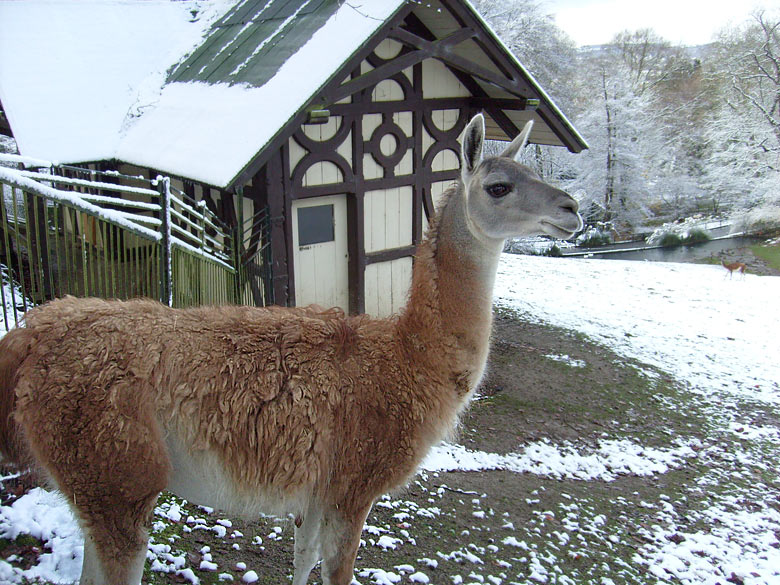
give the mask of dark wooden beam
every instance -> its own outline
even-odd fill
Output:
[[[504,98],[491,98],[473,77],[466,72],[456,69],[448,68],[453,74],[473,96],[471,102],[476,108],[484,110],[489,114],[507,136],[511,139],[520,131],[502,110],[524,110],[529,109],[528,98],[524,97],[508,99]],[[427,39],[434,36],[421,20],[412,13],[407,19],[407,25],[411,32],[422,38]]]
[[[523,111],[537,108],[533,103],[529,104],[525,98],[490,98],[473,79],[466,75],[460,76],[460,72],[454,72],[467,89],[478,94],[473,97],[439,98],[423,99],[417,96],[401,101],[369,102],[363,103],[358,109],[354,103],[328,105],[331,115],[345,115],[355,113],[368,114],[376,113],[391,114],[403,111],[459,109],[467,105],[480,109],[497,108],[502,110]]]
[[[355,116],[352,120],[351,142],[352,152],[353,187],[347,196],[348,232],[348,250],[349,256],[348,271],[349,293],[349,311],[353,314],[365,314],[365,268],[364,264],[365,252],[365,185],[363,169],[364,147],[362,124],[363,120],[362,116]],[[354,98],[360,106],[367,96],[360,92]],[[359,66],[352,74],[356,79],[359,75]]]
[[[328,92],[323,94],[324,99],[323,104],[333,104],[344,98],[372,87],[381,81],[387,79],[400,72],[420,62],[429,57],[424,51],[418,50],[409,52],[397,57],[390,61],[335,88]]]
[[[8,120],[7,116],[3,107],[2,102],[0,102],[0,134],[8,136],[13,137],[13,133]]]
[[[424,114],[421,108],[413,108],[413,158],[412,162],[415,181],[413,188],[412,223],[412,243],[416,246],[423,240],[423,227],[424,201],[426,185],[425,178],[425,170],[423,166],[423,118]],[[422,64],[417,64],[413,70],[413,87],[416,95],[423,95],[423,73]]]
[[[286,307],[289,303],[290,280],[289,275],[291,265],[288,241],[293,236],[288,230],[288,208],[284,191],[285,185],[283,174],[282,153],[278,152],[267,164],[265,176],[265,184],[270,218],[271,254],[272,288],[275,303]]]
[[[366,73],[359,76],[324,94],[324,104],[331,104],[365,89],[372,87],[381,81],[390,77],[424,60],[436,56],[427,48],[421,48],[402,54]],[[469,29],[461,29],[444,38],[430,44],[437,47],[438,51],[442,52],[472,37],[475,33]],[[406,32],[402,28],[398,28],[402,35]],[[394,31],[388,36],[393,37]]]
[[[342,182],[313,186],[297,187],[291,195],[296,200],[345,193],[351,193],[356,191],[356,186],[354,182],[347,183]],[[416,175],[410,174],[382,178],[365,180],[362,184],[364,191],[380,190],[408,186],[414,186]],[[458,177],[459,170],[432,171],[425,177],[426,181],[435,182],[452,180]]]
[[[397,28],[390,32],[390,37],[410,47],[427,52],[434,58],[438,59],[450,67],[469,74],[510,93],[518,95],[523,94],[527,95],[532,88],[528,83],[517,77],[507,77],[499,73],[492,71],[453,52],[451,46],[443,46],[438,43],[426,40],[402,28]]]
[[[416,247],[414,244],[406,246],[369,253],[365,254],[365,265],[396,260],[402,258],[413,256],[416,251]]]

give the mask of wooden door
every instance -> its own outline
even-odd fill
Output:
[[[296,306],[302,306],[315,303],[325,308],[339,307],[347,312],[349,307],[348,256],[346,198],[344,194],[294,201],[292,208],[294,269]]]

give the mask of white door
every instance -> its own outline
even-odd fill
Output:
[[[325,308],[339,307],[348,312],[349,299],[346,195],[334,195],[294,201],[292,207],[294,269],[296,306],[303,306],[315,303]]]

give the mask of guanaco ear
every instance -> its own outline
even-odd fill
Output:
[[[461,136],[461,177],[465,184],[474,172],[482,159],[485,129],[485,122],[482,114],[477,114],[469,123],[464,130]]]
[[[527,143],[529,137],[534,123],[533,120],[528,120],[519,134],[501,154],[500,156],[510,158],[517,160],[523,148]]]

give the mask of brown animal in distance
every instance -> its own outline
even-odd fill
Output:
[[[722,266],[729,272],[729,276],[733,279],[733,275],[734,271],[739,271],[743,278],[744,278],[746,267],[744,263],[737,262],[727,263],[723,260],[721,260]]]
[[[10,331],[0,342],[0,448],[7,458],[34,460],[68,500],[86,537],[81,585],[137,585],[142,578],[151,512],[163,488],[194,502],[249,516],[264,513],[296,516],[293,585],[304,585],[317,561],[323,559],[322,575],[325,585],[349,584],[364,521],[376,497],[407,482],[431,446],[449,434],[484,372],[492,321],[492,290],[502,245],[508,236],[540,234],[567,237],[582,227],[574,198],[540,181],[532,171],[514,160],[530,134],[531,122],[500,156],[482,160],[485,120],[478,114],[463,134],[461,182],[451,188],[416,255],[409,301],[400,315],[385,320],[306,308],[260,308],[234,307],[171,309],[150,300],[112,301],[66,297],[28,312],[25,327]]]

